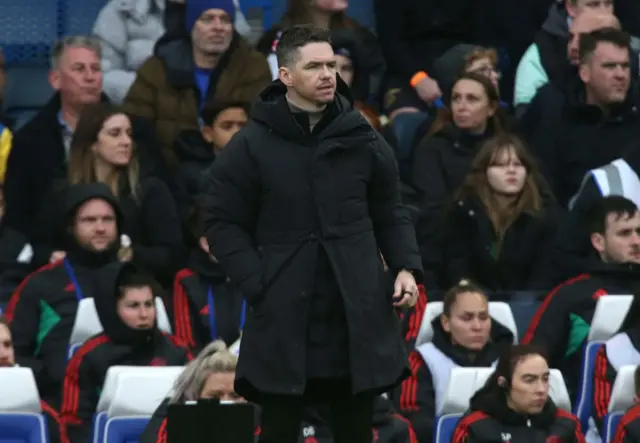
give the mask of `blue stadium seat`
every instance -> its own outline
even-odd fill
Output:
[[[424,343],[431,341],[433,334],[431,323],[443,312],[443,302],[429,302],[426,306],[416,341],[416,347]],[[489,312],[492,319],[498,322],[510,330],[514,335],[514,344],[518,344],[518,334],[515,320],[508,304],[504,302],[489,302]]]
[[[450,443],[458,421],[463,414],[468,408],[469,401],[475,392],[483,386],[493,371],[493,368],[454,368],[446,390],[441,410],[436,412],[433,443]],[[568,411],[571,410],[571,402],[562,375],[558,369],[552,369],[550,374],[549,389],[549,394],[557,406]]]
[[[136,442],[144,429],[149,419],[160,404],[169,394],[177,377],[183,368],[146,368],[144,373],[133,373],[123,372],[118,376],[116,390],[108,411],[108,419],[105,426],[104,443],[125,443]]]
[[[60,13],[60,27],[63,35],[91,35],[94,23],[100,11],[109,0],[60,0],[61,4]]]
[[[578,390],[574,404],[574,413],[578,418],[583,429],[586,430],[588,427],[588,423],[592,413],[593,383],[596,356],[599,350],[604,343],[603,341],[594,341],[589,343],[584,347],[581,368],[581,373]]]
[[[40,401],[36,384],[32,371],[27,368],[13,367],[0,369],[0,410],[0,443],[48,443],[48,432],[45,418],[41,412]]]
[[[50,44],[58,38],[58,4],[56,0],[45,1],[39,0],[19,0],[2,2],[2,14],[0,14],[0,40],[6,53],[7,64],[18,63],[46,63],[48,58]]]
[[[250,16],[250,10],[255,9],[260,9],[262,14],[262,23],[264,30],[268,30],[274,25],[273,12],[273,0],[240,0],[240,5],[246,17]]]
[[[522,339],[528,327],[540,304],[535,294],[517,293],[512,296],[508,302],[514,317],[518,331],[519,339]]]
[[[609,404],[608,412],[603,421],[603,425],[604,435],[602,440],[605,443],[612,441],[616,431],[618,423],[624,414],[634,403],[635,387],[634,375],[636,368],[635,366],[623,366],[619,370],[611,392],[611,398]]]
[[[5,113],[10,117],[15,119],[15,129],[19,128],[36,114],[39,110],[51,97],[54,92],[48,81],[48,74],[49,70],[47,65],[19,64],[10,66],[7,68],[7,80],[3,103]]]
[[[409,174],[411,169],[413,143],[418,127],[428,118],[428,114],[421,112],[416,113],[408,113],[397,115],[391,124],[397,141],[397,150],[396,154],[401,176],[405,176]]]

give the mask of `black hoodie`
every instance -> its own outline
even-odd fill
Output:
[[[97,289],[103,293],[95,298],[96,309],[104,331],[86,341],[76,352],[67,367],[64,381],[63,398],[60,412],[69,443],[88,443],[91,439],[92,417],[95,412],[107,371],[112,366],[182,366],[192,359],[192,355],[186,346],[172,336],[166,335],[156,328],[145,330],[132,329],[123,322],[117,312],[118,286],[124,272],[131,272],[136,269],[132,264],[114,263],[102,269],[102,281],[97,282]]]
[[[582,344],[586,341],[598,298],[610,294],[624,294],[631,293],[640,281],[640,265],[632,264],[608,264],[593,258],[587,273],[574,277],[559,285],[548,294],[536,312],[522,340],[523,343],[531,343],[546,348],[549,366],[561,370],[570,395],[575,394],[578,386]]]
[[[122,219],[121,213],[115,198],[107,186],[101,183],[78,185],[70,188],[64,205],[68,229],[65,234],[67,255],[65,259],[44,266],[28,276],[15,291],[7,307],[5,314],[10,323],[18,365],[29,367],[33,370],[41,397],[54,407],[58,405],[67,358],[67,349],[75,318],[79,299],[96,296],[94,282],[101,276],[101,269],[104,265],[117,261],[118,239],[112,246],[101,252],[91,251],[80,246],[72,234],[73,221],[78,208],[89,199],[100,199],[106,201],[114,208],[119,226]]]
[[[432,372],[430,364],[435,365],[434,361],[426,362],[424,355],[428,355],[432,351],[440,354],[454,366],[467,367],[490,367],[495,363],[505,348],[513,344],[513,333],[497,321],[492,321],[490,341],[480,352],[472,352],[467,349],[452,343],[450,335],[443,330],[439,317],[432,322],[433,334],[433,340],[429,343],[423,344],[409,355],[409,359],[412,375],[403,381],[400,387],[395,390],[393,394],[394,405],[401,414],[408,418],[420,442],[428,442],[432,439],[434,428],[434,419],[436,415],[437,391],[446,388],[446,382],[437,379],[443,376]],[[441,364],[443,374],[449,369]],[[426,351],[427,346],[432,350]],[[442,385],[436,386],[436,382]]]
[[[571,413],[556,407],[553,401],[549,398],[540,414],[528,415],[516,412],[507,405],[506,397],[503,391],[498,393],[483,388],[472,397],[469,411],[458,423],[451,443],[507,442],[528,443],[560,442],[565,443],[584,443],[584,439],[579,422]]]
[[[191,252],[190,267],[178,272],[174,281],[172,297],[168,304],[172,315],[174,334],[192,348],[197,351],[214,339],[221,338],[229,346],[239,338],[239,332],[242,328],[246,309],[243,296],[237,287],[230,282],[220,265],[216,263],[198,247]],[[211,330],[212,323],[215,329],[214,335]],[[211,301],[215,309],[211,312]]]

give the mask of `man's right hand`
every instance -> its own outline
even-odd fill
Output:
[[[415,89],[416,92],[422,101],[430,104],[442,96],[442,93],[437,82],[430,77],[426,77],[416,84]]]

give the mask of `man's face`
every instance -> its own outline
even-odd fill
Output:
[[[332,47],[329,43],[310,43],[298,49],[298,59],[288,67],[281,67],[279,74],[281,81],[287,86],[294,91],[299,98],[315,105],[324,105],[332,102],[336,91],[336,76],[337,64]]]
[[[11,333],[8,327],[4,324],[0,324],[0,368],[5,367],[11,367],[15,365],[15,356]]]
[[[233,35],[233,26],[230,16],[224,11],[220,9],[207,9],[196,21],[192,31],[192,39],[194,50],[206,55],[214,55],[218,56],[226,52],[231,43]]]
[[[587,11],[574,19],[570,27],[570,34],[568,42],[567,53],[568,59],[573,66],[579,66],[579,43],[581,35],[589,33],[599,29],[608,28],[619,28],[619,24],[616,18],[613,14],[605,14],[598,12]]]
[[[211,126],[203,126],[203,137],[210,143],[212,143],[215,149],[222,149],[229,141],[247,122],[247,116],[245,110],[242,108],[231,107],[224,110],[219,113]]]
[[[49,79],[51,84],[54,89],[60,92],[64,100],[75,105],[82,105],[99,102],[102,89],[102,73],[100,60],[95,52],[90,49],[81,47],[69,47],[63,53],[60,59],[58,68],[51,71],[49,75]]]
[[[630,70],[629,49],[605,42],[600,42],[592,56],[580,66],[580,76],[594,104],[603,105],[610,105],[624,102],[630,86]]]
[[[113,207],[108,203],[101,199],[91,199],[80,206],[76,213],[74,228],[74,235],[79,245],[84,248],[91,251],[98,252],[105,251],[115,243],[117,239],[117,226],[116,215]]]
[[[614,0],[565,0],[566,8],[568,15],[572,18],[579,16],[583,12],[589,10],[593,10],[605,12],[613,14],[614,4]]]
[[[640,212],[635,212],[633,215],[612,213],[607,215],[604,235],[595,232],[591,236],[591,242],[603,261],[609,263],[635,263],[640,264]]]

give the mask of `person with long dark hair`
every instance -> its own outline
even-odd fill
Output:
[[[513,343],[513,335],[506,327],[491,319],[487,297],[483,290],[472,282],[463,280],[449,289],[444,298],[443,313],[432,322],[433,334],[433,341],[421,345],[408,356],[412,373],[393,393],[392,398],[397,410],[410,420],[420,442],[429,442],[433,436],[434,418],[438,413],[444,399],[444,393],[453,368],[458,367],[490,367],[496,364],[498,357],[504,349]]]
[[[458,423],[451,443],[469,443],[505,441],[541,443],[546,442],[571,443],[585,443],[578,419],[569,412],[557,407],[549,395],[549,384],[550,370],[546,359],[539,349],[530,345],[517,345],[508,349],[500,359],[493,374],[489,378],[481,389],[477,391],[471,399],[469,410]],[[505,440],[506,434],[511,437]]]
[[[439,275],[445,288],[463,278],[470,278],[487,288],[507,291],[549,289],[557,282],[547,282],[549,254],[553,253],[560,209],[556,205],[534,159],[518,137],[511,134],[501,134],[484,141],[460,187],[455,193],[444,215],[440,230],[440,246],[443,257],[433,257],[431,270],[434,275]]]

